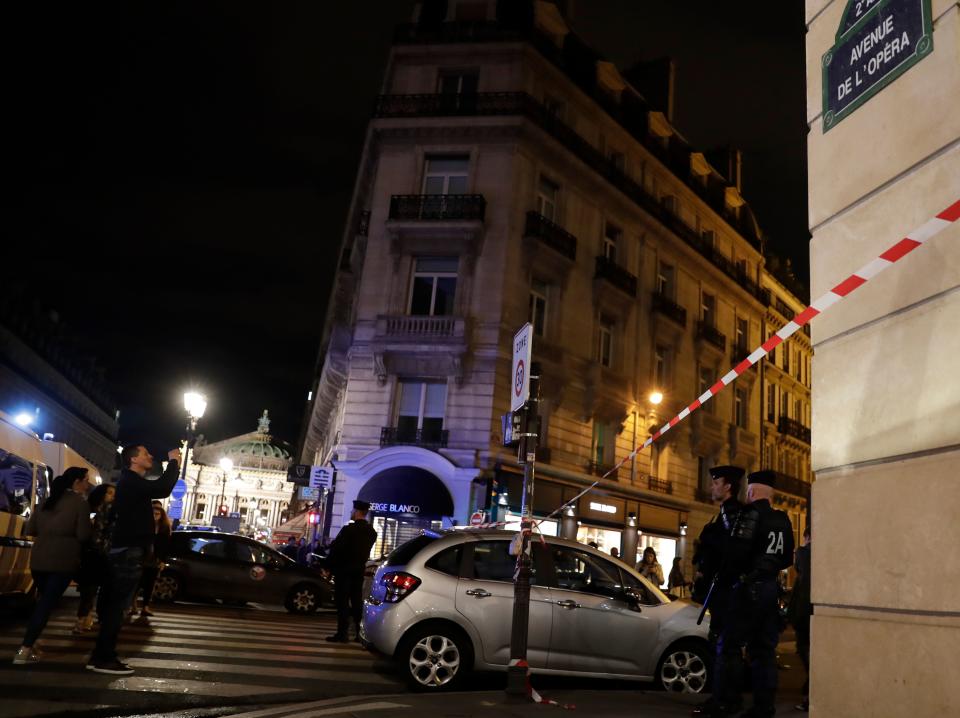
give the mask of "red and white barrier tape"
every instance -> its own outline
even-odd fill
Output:
[[[732,369],[699,397],[648,438],[636,449],[601,477],[606,478],[632,459],[636,454],[650,445],[703,405],[761,359],[814,318],[917,248],[960,218],[960,199],[921,226],[911,232],[873,260],[856,271],[813,302],[789,321],[783,327]],[[599,482],[595,482],[587,490],[591,490]]]
[[[528,697],[532,699],[535,703],[559,706],[565,709],[570,710],[575,709],[575,704],[561,703],[555,700],[545,698],[538,693],[532,686],[530,680],[531,673],[527,661],[519,659],[511,659],[509,665],[511,668],[518,667],[524,668],[526,677],[525,682]]]

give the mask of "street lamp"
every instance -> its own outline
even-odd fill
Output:
[[[234,466],[233,461],[227,457],[220,458],[219,464],[223,472],[222,477],[222,488],[220,500],[218,507],[218,514],[220,509],[224,505],[225,497],[225,492],[227,479]]]
[[[648,398],[650,403],[655,406],[659,405],[663,399],[663,393],[657,390],[650,391]]]
[[[15,418],[15,421],[19,426],[24,427],[29,426],[32,422],[34,417],[30,414],[25,412],[18,413]]]
[[[184,407],[188,416],[186,449],[183,458],[183,464],[181,468],[181,480],[185,481],[190,449],[193,445],[195,440],[195,433],[198,420],[204,415],[207,404],[206,398],[203,394],[193,391],[188,391],[183,394]]]

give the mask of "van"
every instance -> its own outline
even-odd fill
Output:
[[[29,570],[32,542],[23,537],[23,528],[28,518],[43,502],[49,494],[52,473],[44,459],[42,442],[33,432],[18,425],[10,415],[0,411],[0,600],[27,599],[32,595],[33,581]]]

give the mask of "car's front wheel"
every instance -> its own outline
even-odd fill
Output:
[[[310,614],[316,612],[320,605],[320,591],[318,587],[307,584],[301,584],[293,588],[288,594],[285,600],[285,607],[289,612],[297,614]]]
[[[423,691],[451,690],[460,685],[473,666],[473,648],[469,637],[460,629],[450,624],[434,623],[414,629],[405,639],[398,654],[398,658],[408,683],[414,690]]]
[[[173,602],[179,596],[181,589],[181,581],[179,576],[173,573],[162,572],[155,583],[152,599],[159,602]]]
[[[669,647],[660,660],[656,674],[658,684],[666,691],[676,693],[699,694],[710,690],[710,664],[706,646],[693,641],[682,641]]]

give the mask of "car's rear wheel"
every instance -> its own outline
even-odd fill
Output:
[[[681,641],[669,647],[658,663],[656,675],[658,685],[668,692],[694,694],[703,693],[710,690],[711,666],[706,645],[691,641]]]
[[[431,623],[413,629],[404,640],[397,656],[410,688],[420,691],[442,691],[456,689],[473,667],[473,646],[468,636],[455,625],[443,623]]]
[[[156,581],[152,596],[152,600],[160,602],[173,602],[179,595],[181,591],[182,585],[180,577],[175,573],[162,572]]]
[[[304,584],[293,587],[285,599],[285,606],[288,611],[292,613],[305,615],[316,612],[320,605],[321,594],[319,588],[313,585]]]

